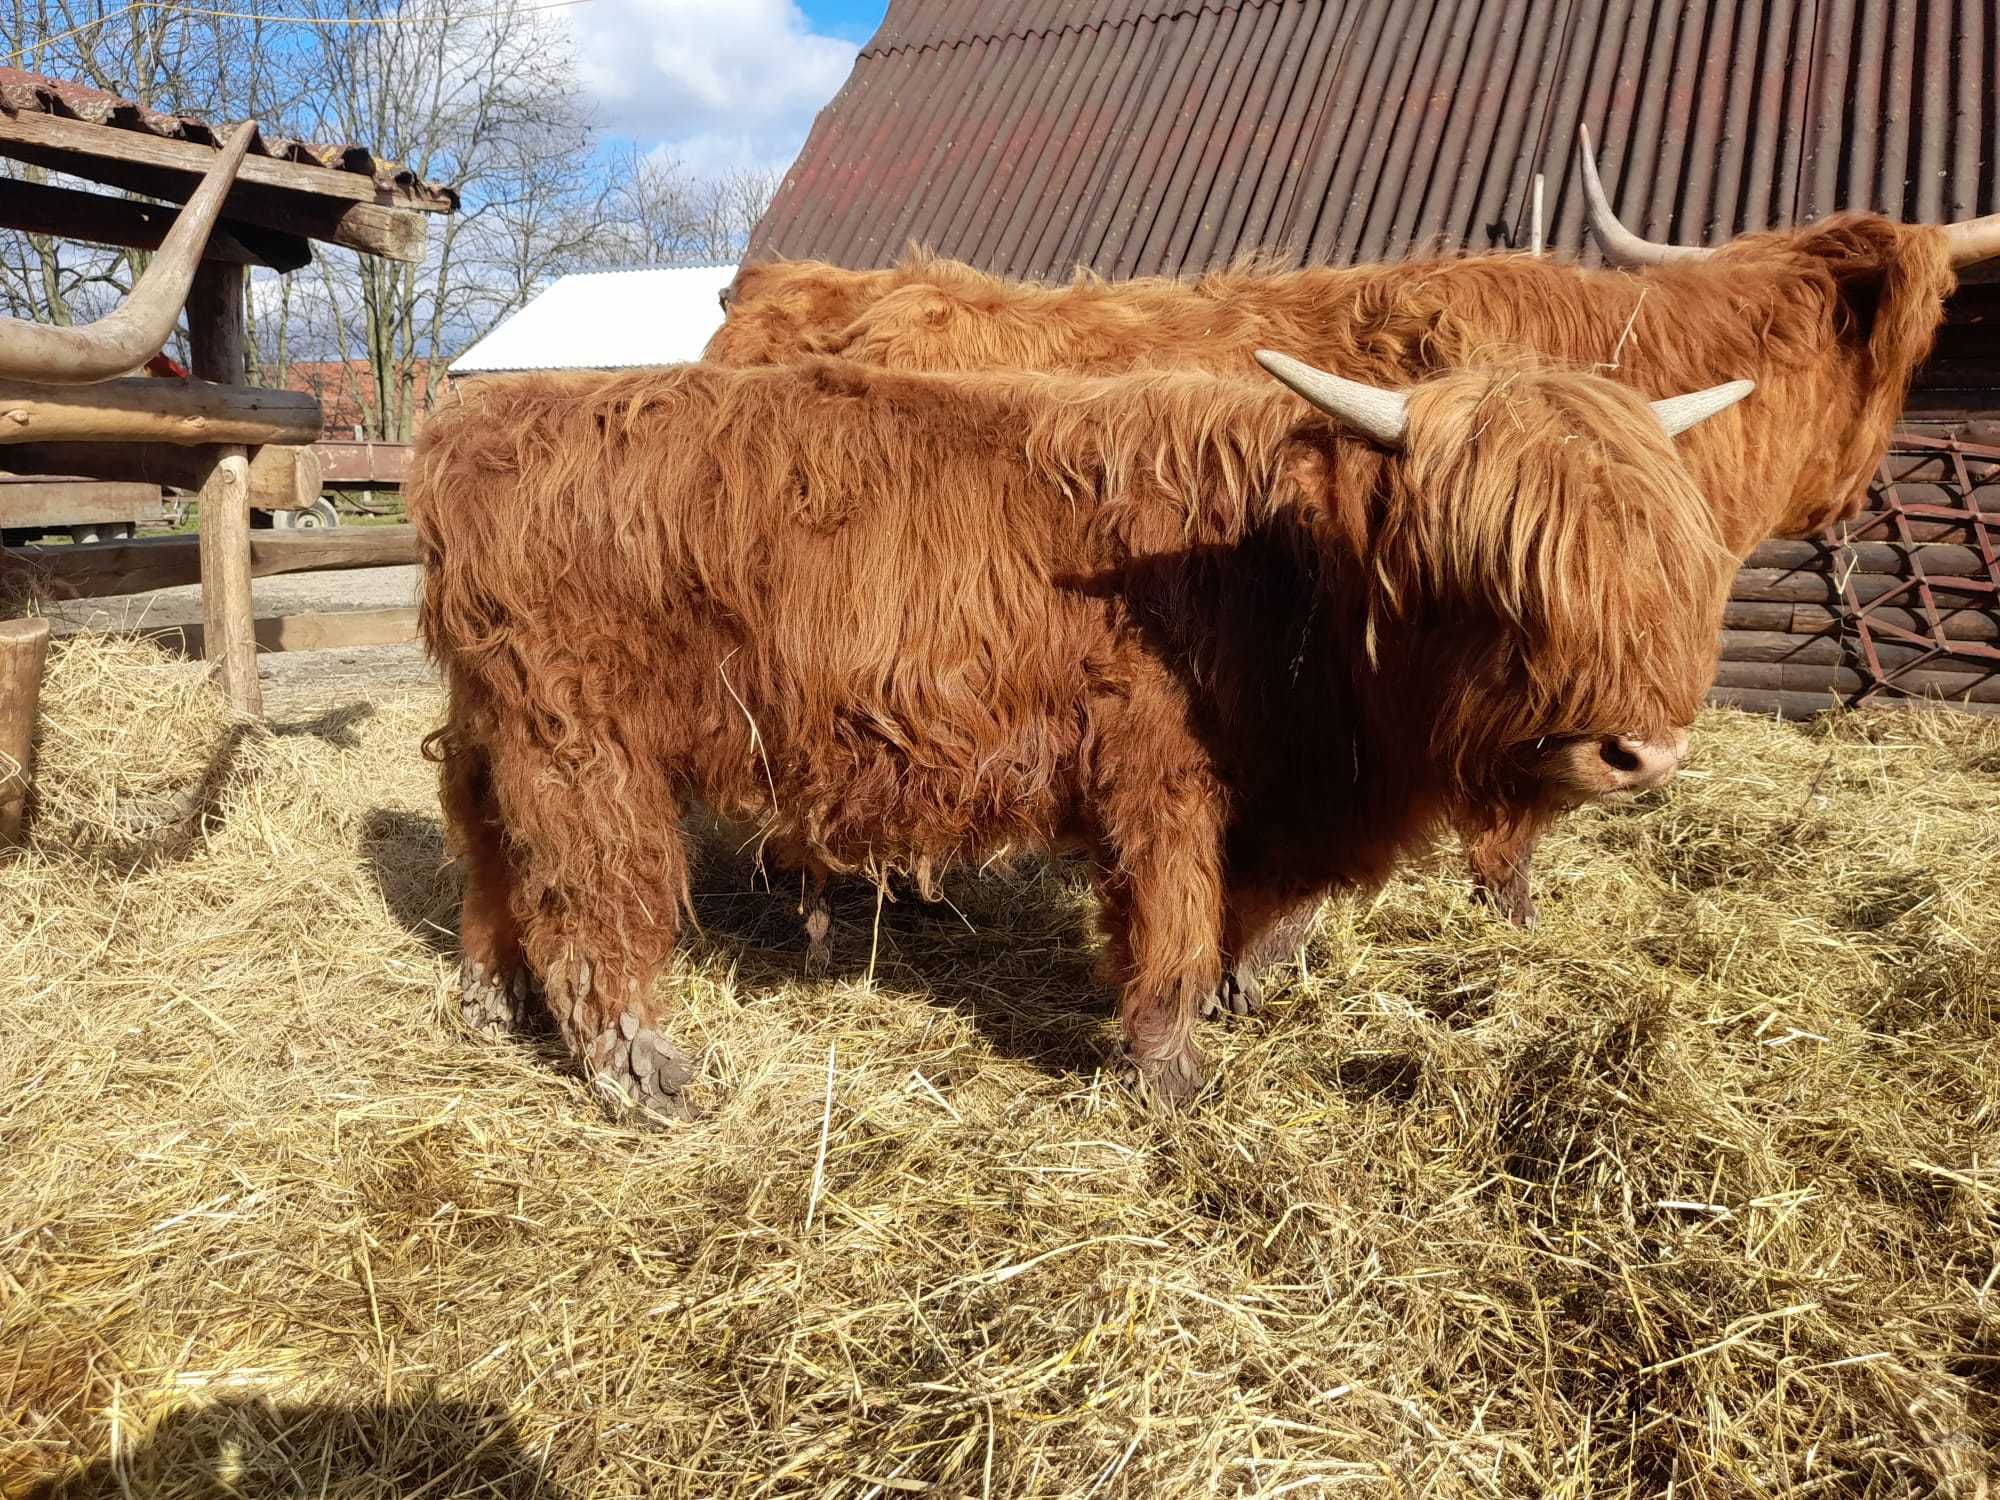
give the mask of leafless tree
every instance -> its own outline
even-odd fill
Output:
[[[749,236],[777,188],[777,173],[742,169],[711,177],[701,177],[675,158],[657,152],[644,154],[628,142],[612,159],[607,187],[601,205],[606,243],[615,247],[624,266],[729,265],[740,259]]]

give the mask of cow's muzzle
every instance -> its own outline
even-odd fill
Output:
[[[1595,762],[1590,768],[1590,776],[1606,793],[1646,791],[1663,785],[1673,778],[1688,746],[1688,733],[1681,729],[1665,740],[1648,740],[1632,735],[1614,735],[1577,747],[1584,754],[1594,754]]]

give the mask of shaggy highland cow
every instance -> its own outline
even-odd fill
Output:
[[[1151,1097],[1184,1100],[1201,1082],[1193,1026],[1230,953],[1251,949],[1277,919],[1331,888],[1375,884],[1443,817],[1466,805],[1557,806],[1656,784],[1672,773],[1710,676],[1730,560],[1668,437],[1747,391],[1744,383],[1656,404],[1598,377],[1517,367],[1448,373],[1404,393],[1362,387],[1268,355],[1265,361],[1318,412],[1273,386],[1176,372],[1112,379],[904,374],[843,363],[484,382],[432,418],[418,447],[409,504],[424,550],[423,636],[449,682],[449,721],[433,738],[454,845],[468,864],[463,926],[465,1014],[476,1024],[504,1025],[539,983],[566,1042],[614,1108],[674,1112],[691,1073],[652,992],[688,894],[680,812],[697,800],[836,871],[916,878],[1013,849],[1080,847],[1093,858],[1121,992],[1126,1058]]]
[[[1642,273],[1588,270],[1520,253],[1277,272],[1250,264],[1187,282],[1147,277],[1113,284],[1082,273],[1066,288],[1011,282],[915,252],[894,270],[855,272],[808,261],[747,266],[739,274],[728,316],[703,356],[716,363],[775,362],[822,353],[914,371],[1015,368],[1100,375],[1167,367],[1242,373],[1259,347],[1282,348],[1350,378],[1396,386],[1472,362],[1491,346],[1519,347],[1604,373],[1655,399],[1741,374],[1757,381],[1758,395],[1729,420],[1710,424],[1681,447],[1684,461],[1715,510],[1725,542],[1740,558],[1768,537],[1808,535],[1856,514],[1887,445],[1913,371],[1929,351],[1957,267],[2000,254],[2000,217],[1940,228],[1904,226],[1870,215],[1842,215],[1807,228],[1743,236],[1712,252],[1648,243],[1617,224],[1597,179],[1584,134],[1581,155],[1594,228],[1613,259],[1651,267]],[[1531,853],[1543,827],[1472,808],[1464,829],[1475,883],[1516,923],[1532,924]],[[1254,1009],[1260,994],[1253,965],[1233,967],[1219,999],[1233,1010]]]

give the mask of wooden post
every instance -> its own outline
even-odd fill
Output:
[[[250,520],[248,454],[242,446],[224,446],[198,498],[205,656],[231,705],[248,716],[262,716],[262,699],[257,670],[250,565]],[[236,385],[244,384],[243,268],[205,259],[196,273],[187,304],[192,373],[196,378]]]
[[[0,620],[0,849],[20,843],[27,799],[32,780],[33,738],[50,629],[47,619]]]

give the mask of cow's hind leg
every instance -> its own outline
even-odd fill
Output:
[[[460,930],[460,1009],[467,1026],[493,1038],[531,1029],[544,1019],[538,986],[528,967],[513,909],[514,877],[484,750],[462,742],[447,745],[441,769],[441,801],[446,820],[448,848],[463,866],[464,884]]]
[[[518,874],[515,908],[527,957],[543,980],[547,1005],[563,1038],[608,1111],[620,1119],[682,1117],[691,1112],[682,1092],[693,1076],[692,1063],[669,1038],[653,982],[673,948],[688,888],[686,854],[677,809],[657,774],[608,735],[598,738],[589,760],[556,760],[528,750],[495,756],[495,783],[515,852]]]
[[[1245,1018],[1260,1012],[1269,994],[1278,967],[1298,952],[1312,931],[1319,905],[1318,896],[1229,890],[1225,926],[1227,959],[1220,983],[1203,1005],[1205,1018],[1227,1014]]]

